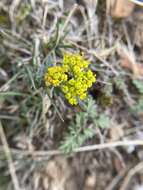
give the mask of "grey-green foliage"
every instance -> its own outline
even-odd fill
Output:
[[[143,81],[138,79],[135,79],[132,81],[136,88],[140,94],[140,96],[138,100],[132,109],[132,111],[136,114],[138,114],[143,113],[143,95],[142,97],[143,93]]]
[[[87,115],[87,117],[94,119],[96,116],[97,118],[97,111],[95,102],[91,96],[89,96],[86,102],[85,103],[84,105],[83,103],[83,108]]]
[[[136,79],[132,81],[135,86],[140,94],[143,94],[143,81],[142,80],[138,80]]]
[[[118,89],[123,92],[124,95],[127,96],[128,96],[128,88],[124,77],[123,76],[119,76],[114,78],[114,83],[117,89]]]
[[[87,103],[86,101],[85,104],[82,105],[82,107],[84,111],[80,112],[77,113],[75,117],[74,121],[72,121],[69,125],[69,130],[64,139],[61,143],[60,149],[64,152],[66,153],[70,153],[71,152],[75,149],[81,146],[87,139],[91,138],[94,134],[93,130],[91,128],[87,127],[87,123],[91,117],[92,118],[95,117],[97,113],[96,112],[96,106],[94,101],[91,97],[87,99]]]
[[[110,121],[109,117],[104,114],[100,114],[99,118],[97,120],[97,124],[99,127],[105,129],[103,128],[108,128],[110,125]]]
[[[132,112],[136,114],[138,114],[143,113],[143,98],[140,98],[137,103],[136,103],[132,109]]]
[[[114,82],[117,88],[120,90],[126,91],[127,87],[125,81],[125,79],[120,76],[114,78]]]
[[[87,129],[86,123],[87,125],[87,118],[84,112],[81,112],[76,115],[75,121],[71,122],[69,126],[69,131],[66,135],[64,139],[61,144],[60,148],[63,152],[68,153],[72,152],[75,149],[81,146],[87,139],[92,137],[93,135],[94,134],[92,129],[88,128]]]
[[[71,153],[74,149],[78,148],[88,139],[94,136],[96,131],[91,128],[89,128],[89,123],[93,123],[95,125],[93,126],[104,128],[108,127],[110,125],[110,121],[108,117],[104,114],[99,115],[98,116],[95,102],[90,96],[82,107],[84,111],[77,113],[74,120],[70,123],[68,128],[69,130],[64,139],[61,143],[60,149],[65,153]]]
[[[110,119],[106,114],[102,113],[98,114],[100,113],[97,113],[96,105],[94,100],[90,97],[89,97],[86,104],[85,103],[84,108],[86,112],[88,115],[88,119],[92,119],[91,120],[95,125],[97,127],[104,128],[108,128],[110,125]]]

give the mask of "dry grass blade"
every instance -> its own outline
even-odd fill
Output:
[[[120,190],[124,190],[127,189],[129,183],[133,176],[137,173],[143,170],[143,162],[141,162],[139,163],[128,172],[127,176],[126,176],[124,181],[120,189]]]
[[[3,146],[4,151],[6,156],[9,168],[9,169],[11,176],[13,184],[15,190],[21,190],[18,179],[16,173],[16,172],[12,158],[9,146],[7,142],[6,137],[4,132],[3,127],[0,121],[0,136]]]

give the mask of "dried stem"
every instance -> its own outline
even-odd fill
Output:
[[[128,140],[124,141],[119,141],[107,143],[92,145],[81,147],[74,150],[73,152],[82,152],[93,151],[97,150],[108,149],[117,147],[121,147],[136,146],[143,146],[143,140]],[[34,151],[31,153],[32,152],[27,151],[23,151],[15,149],[11,149],[11,151],[15,154],[20,154],[24,156],[30,155],[32,154],[32,157],[43,157],[57,155],[63,154],[60,150],[56,150],[42,151]]]
[[[4,151],[6,156],[9,168],[9,169],[11,176],[13,184],[15,190],[21,190],[17,177],[16,172],[12,158],[8,143],[7,144],[7,140],[1,123],[0,121],[0,136],[3,146]]]

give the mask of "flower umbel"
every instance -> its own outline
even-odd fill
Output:
[[[65,75],[65,69],[63,67],[59,66],[56,66],[48,68],[48,70],[44,77],[45,82],[46,86],[50,86],[50,85],[55,87],[60,85],[62,83],[66,81],[67,81],[68,77],[66,73]]]
[[[48,68],[48,69],[44,77],[45,82],[46,86],[50,86],[59,87],[65,96],[69,103],[73,105],[77,105],[78,104],[78,100],[83,100],[85,99],[87,95],[87,91],[92,85],[96,80],[96,76],[93,73],[88,67],[90,63],[89,62],[88,60],[85,60],[83,56],[78,54],[73,54],[65,53],[63,58],[63,62],[61,66],[55,66]]]

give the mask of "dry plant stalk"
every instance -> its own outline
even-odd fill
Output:
[[[120,189],[120,190],[124,190],[128,188],[129,183],[131,180],[137,173],[142,171],[143,169],[143,162],[141,162],[139,163],[128,172],[127,176],[126,176],[124,181]]]
[[[16,172],[12,158],[9,146],[7,142],[6,138],[1,122],[0,123],[0,136],[3,146],[4,151],[7,159],[8,165],[12,180],[13,184],[15,190],[21,190],[18,180],[16,173]]]
[[[92,145],[86,146],[81,147],[74,150],[72,151],[75,152],[85,152],[99,150],[114,148],[121,147],[138,146],[139,146],[143,147],[143,140],[127,140],[125,141],[117,141],[105,143]],[[32,156],[36,158],[41,157],[41,158],[49,156],[60,155],[65,154],[59,150],[55,150],[41,151],[40,150],[38,151],[29,152],[29,150],[23,150],[25,151],[15,149],[11,149],[12,152],[16,154],[20,154],[24,156],[31,155],[32,153]]]

